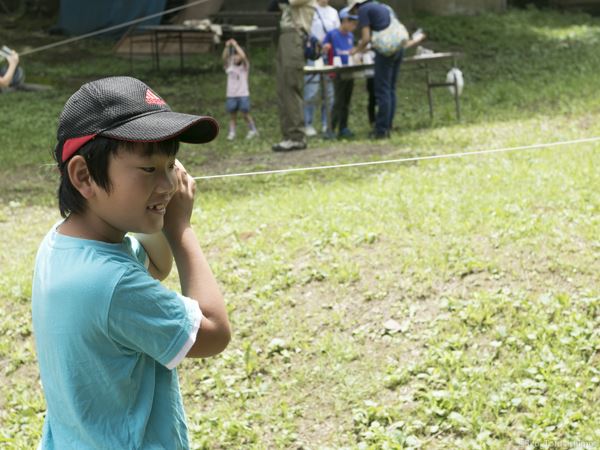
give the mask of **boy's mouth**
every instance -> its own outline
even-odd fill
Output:
[[[164,214],[166,211],[166,203],[157,203],[148,206],[147,209],[155,213],[162,214]]]

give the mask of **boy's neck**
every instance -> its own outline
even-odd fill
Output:
[[[112,227],[107,227],[107,223],[99,223],[97,219],[95,220],[84,213],[80,214],[71,213],[57,228],[58,233],[66,236],[90,240],[94,240],[109,243],[119,243],[123,240],[125,233]]]

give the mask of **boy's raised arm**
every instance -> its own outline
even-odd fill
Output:
[[[160,232],[151,234],[134,233],[135,238],[138,240],[145,250],[149,260],[148,272],[155,278],[162,281],[164,279],[168,276],[172,268],[173,256],[171,249],[164,233]]]
[[[227,41],[226,41],[223,49],[222,58],[224,65],[227,65],[230,55],[229,52],[230,40],[229,40]]]
[[[245,52],[240,46],[235,39],[231,39],[233,45],[237,54],[241,57],[244,62],[248,63],[248,58]]]
[[[182,165],[177,161],[176,166],[177,170],[178,188],[167,207],[163,231],[171,248],[178,269],[181,286],[182,294],[198,302],[203,318],[194,344],[188,353],[187,357],[205,357],[215,355],[223,351],[229,343],[231,332],[224,301],[216,280],[202,251],[195,234],[190,224],[195,190],[195,182],[187,173]]]

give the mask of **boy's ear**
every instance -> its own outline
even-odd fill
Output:
[[[95,184],[91,176],[85,159],[80,154],[72,157],[67,166],[67,172],[72,184],[86,200],[90,198],[94,195],[94,188]]]

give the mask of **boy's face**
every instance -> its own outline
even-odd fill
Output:
[[[108,192],[96,185],[96,195],[88,201],[87,213],[101,230],[101,234],[107,241],[120,242],[126,232],[154,233],[160,231],[163,227],[166,208],[177,187],[177,182],[175,170],[175,157],[157,153],[147,156],[144,151],[144,144],[136,144],[133,150],[119,149],[110,159],[108,169],[108,177],[112,186]]]
[[[359,21],[348,19],[343,19],[341,22],[341,26],[345,32],[349,32],[352,33],[356,30],[358,22]]]

